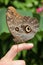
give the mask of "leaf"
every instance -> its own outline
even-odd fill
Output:
[[[10,35],[10,33],[3,33],[0,35],[0,39],[3,41],[7,39]]]
[[[31,11],[26,11],[17,9],[17,12],[24,16],[28,16],[32,17],[33,16]]]
[[[39,26],[40,31],[43,31],[43,16],[41,14],[40,19],[40,28]]]
[[[25,58],[27,53],[27,50],[23,50],[22,52],[23,54],[23,58]]]
[[[2,8],[1,10],[0,8],[0,36],[2,32],[3,34],[4,32],[9,33],[6,21],[6,8]]]
[[[38,41],[42,41],[43,35],[43,31],[41,31],[37,33],[36,36],[38,40]]]
[[[10,0],[4,0],[5,5],[9,5],[8,4]]]
[[[35,44],[34,45],[33,49],[31,50],[35,53],[37,53],[37,48],[38,40],[36,36],[31,40],[31,43]]]
[[[1,3],[5,2],[3,1],[5,0],[0,0]]]

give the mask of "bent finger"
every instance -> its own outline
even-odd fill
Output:
[[[32,43],[28,44],[24,43],[23,44],[13,45],[12,47],[4,57],[5,58],[10,59],[8,60],[12,60],[17,54],[19,52],[23,50],[28,50],[32,48],[33,46],[33,44]]]

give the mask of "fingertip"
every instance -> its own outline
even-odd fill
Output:
[[[13,65],[26,65],[25,61],[23,60],[15,60],[17,61],[13,61]]]
[[[22,61],[22,65],[26,65],[25,61],[23,59]]]
[[[34,47],[34,44],[32,43],[28,43],[28,46],[33,47]]]

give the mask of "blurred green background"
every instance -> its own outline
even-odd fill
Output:
[[[34,44],[34,48],[31,50],[25,51],[27,50],[22,51],[19,53],[18,54],[15,58],[16,59],[24,59],[26,61],[26,65],[43,65],[43,0],[0,0],[0,58],[2,58],[4,56],[14,43],[14,40],[13,42],[12,36],[9,31],[6,23],[6,11],[8,6],[12,6],[15,7],[18,12],[23,15],[27,16],[36,17],[38,19],[39,23],[39,30],[33,39],[28,41],[28,42],[32,42]]]

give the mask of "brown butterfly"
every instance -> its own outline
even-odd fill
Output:
[[[10,31],[14,38],[14,41],[18,43],[27,41],[33,38],[36,33],[37,33],[39,26],[38,20],[35,18],[33,18],[29,16],[23,16],[18,13],[17,12],[15,8],[11,6],[9,7],[8,7],[6,15],[8,27]]]

